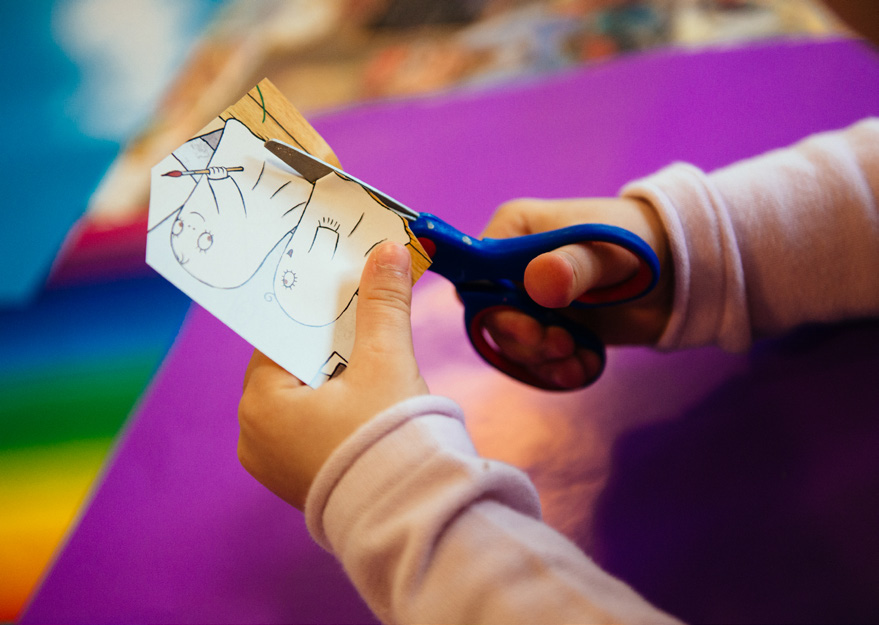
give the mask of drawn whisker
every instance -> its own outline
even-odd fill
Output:
[[[376,247],[382,243],[388,240],[387,237],[376,242],[365,252],[364,257],[368,257],[371,251]]]
[[[254,184],[251,189],[252,190],[256,189],[255,188],[259,183],[264,172],[266,163],[262,162],[262,167],[258,176]]]
[[[352,236],[363,220],[365,213],[362,213],[360,217],[355,225],[352,229],[347,236],[350,237]]]
[[[285,212],[284,211],[283,216],[285,216],[306,204],[306,203],[307,202],[303,201],[289,209]]]
[[[276,190],[270,197],[270,198],[274,198],[281,190],[289,184],[290,184],[290,181],[287,181]]]

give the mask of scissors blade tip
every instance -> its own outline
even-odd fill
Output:
[[[264,142],[264,147],[273,153],[285,163],[300,173],[312,183],[330,173],[336,169],[304,151],[275,139],[269,139]],[[388,204],[389,208],[406,220],[412,221],[420,218],[420,213],[410,208],[372,186],[348,174],[344,174],[359,184],[369,189],[380,197],[384,202]]]

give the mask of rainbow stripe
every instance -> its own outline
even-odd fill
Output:
[[[176,335],[190,301],[161,278],[149,276],[118,281],[58,287],[45,291],[31,307],[0,311],[0,539],[0,621],[14,621],[35,588],[86,499],[116,437]]]

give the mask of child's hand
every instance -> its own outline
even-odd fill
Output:
[[[303,508],[310,485],[321,467],[335,448],[361,425],[401,400],[427,393],[428,389],[418,370],[412,347],[410,313],[411,289],[411,259],[405,247],[395,243],[384,243],[371,254],[363,271],[356,311],[356,338],[348,369],[316,390],[310,388],[256,350],[245,373],[243,393],[239,408],[240,435],[238,446],[239,459],[247,471],[278,496],[299,509]]]
[[[483,237],[502,238],[531,234],[586,223],[602,223],[623,227],[642,237],[656,252],[661,264],[660,282],[650,294],[631,303],[588,310],[567,309],[566,313],[592,330],[607,344],[652,344],[657,341],[669,318],[673,292],[667,235],[657,215],[650,205],[639,199],[610,199],[538,200],[528,199],[516,200],[500,207],[483,233]],[[551,308],[564,308],[591,288],[614,285],[631,277],[638,268],[637,259],[628,251],[605,242],[566,246],[534,258],[526,269],[524,283],[528,294],[540,305]],[[522,313],[503,311],[487,316],[485,326],[497,346],[507,357],[528,367],[538,376],[553,385],[563,388],[576,388],[598,374],[599,360],[594,353],[576,349],[569,333],[557,327],[546,328]]]

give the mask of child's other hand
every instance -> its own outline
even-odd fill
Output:
[[[335,448],[361,425],[399,401],[429,392],[420,374],[413,354],[410,314],[411,290],[411,259],[406,248],[395,243],[384,243],[371,254],[363,271],[356,311],[356,338],[349,365],[343,373],[316,389],[310,388],[256,350],[245,373],[243,393],[239,408],[240,434],[237,453],[244,468],[270,490],[295,507],[302,509],[312,481]]]
[[[525,272],[524,285],[531,298],[542,306],[564,310],[566,314],[595,332],[607,344],[654,344],[662,333],[670,314],[673,291],[667,235],[652,206],[640,200],[625,198],[607,199],[538,200],[522,199],[503,204],[494,215],[483,233],[483,237],[505,238],[536,233],[586,223],[601,223],[622,227],[640,236],[653,248],[660,260],[661,268],[660,281],[651,293],[635,301],[623,305],[584,310],[567,308],[571,302],[592,288],[608,286],[622,282],[634,275],[638,267],[637,259],[629,252],[612,244],[598,243],[569,245],[539,256],[531,261]],[[509,358],[526,366],[539,377],[560,388],[577,388],[598,374],[599,360],[594,353],[576,348],[569,334],[558,327],[545,328],[532,318],[514,311],[501,311],[486,317],[485,327],[500,350]]]

